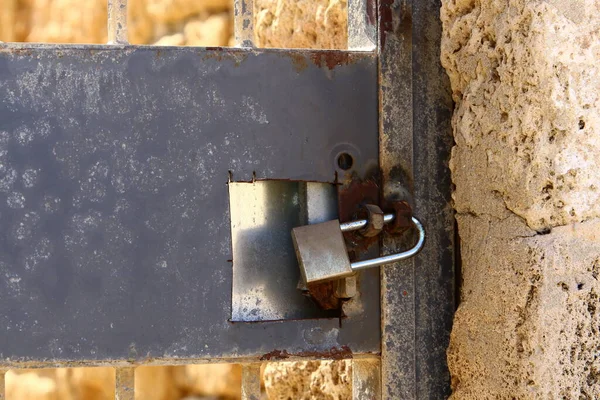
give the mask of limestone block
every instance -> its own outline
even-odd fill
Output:
[[[540,398],[591,399],[600,398],[600,360],[597,356],[600,346],[600,305],[598,298],[600,291],[600,220],[555,228],[549,235],[539,235],[527,228],[522,220],[515,216],[503,220],[460,215],[458,219],[462,242],[463,282],[463,300],[456,314],[448,356],[449,366],[452,372],[453,399],[483,399]]]
[[[0,41],[8,42],[15,40],[15,22],[17,11],[17,0],[0,0]]]
[[[276,0],[255,0],[255,40],[258,47],[299,48],[340,49],[347,49],[347,0],[322,0],[300,1]]]
[[[211,13],[225,11],[229,10],[234,3],[230,0],[145,0],[147,11],[151,18],[156,21],[167,22],[171,22],[184,19],[193,15],[197,15],[202,13],[211,12]]]
[[[240,365],[232,364],[207,364],[203,365],[190,365],[174,367],[173,374],[175,383],[183,392],[203,396],[218,396],[222,398],[231,400],[240,399],[241,395],[241,377],[242,373]]]
[[[265,366],[263,375],[267,396],[272,400],[285,400],[289,399],[308,400],[345,400],[351,398],[352,390],[352,372],[350,359],[340,361],[309,361],[270,363]]]
[[[467,213],[501,215],[505,208],[525,219],[530,227],[539,231],[600,216],[600,180],[597,172],[600,168],[600,65],[600,4],[597,0],[557,1],[518,0],[507,2],[503,0],[446,0],[441,13],[443,23],[442,60],[451,81],[456,108],[453,120],[456,144],[451,164],[456,185],[455,204],[458,212]]]
[[[60,400],[76,400],[80,399],[91,400],[104,400],[113,399],[115,395],[115,375],[114,368],[65,368],[56,370],[56,382],[58,389]]]
[[[184,30],[185,44],[189,46],[226,46],[233,33],[233,27],[231,17],[228,13],[221,13],[212,15],[205,19],[193,19],[186,23]]]
[[[25,41],[36,42],[79,43],[106,43],[107,37],[107,0],[32,0],[29,17],[31,29]]]
[[[173,367],[153,367],[143,366],[136,368],[135,375],[135,398],[138,400],[178,400],[181,396],[180,390],[176,387],[173,375]]]
[[[598,265],[600,258],[600,174],[600,68],[600,2],[593,0],[562,1],[558,0],[444,0],[442,8],[443,35],[441,58],[450,78],[456,107],[452,122],[456,144],[450,163],[456,188],[454,198],[461,240],[462,275],[461,304],[456,314],[448,356],[454,399],[570,398],[585,399],[599,398],[598,329]]]
[[[54,371],[9,371],[6,375],[6,398],[12,400],[59,400],[58,389],[54,375]]]

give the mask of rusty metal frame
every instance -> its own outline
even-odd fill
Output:
[[[380,146],[380,164],[383,176],[383,188],[385,200],[398,199],[410,201],[417,215],[424,217],[428,239],[422,252],[416,258],[381,269],[382,329],[382,389],[384,399],[428,399],[448,397],[450,387],[445,355],[454,311],[454,221],[451,203],[451,183],[448,162],[453,141],[450,123],[453,106],[450,94],[448,80],[439,60],[441,25],[439,17],[440,0],[380,0],[378,9],[379,31]],[[403,243],[396,238],[387,238],[384,242],[384,252],[394,252]],[[414,314],[414,318],[402,318]]]
[[[408,200],[427,226],[428,238],[425,248],[417,258],[381,269],[381,354],[354,355],[353,399],[403,399],[444,398],[449,392],[449,380],[445,358],[454,307],[454,225],[450,199],[450,176],[447,164],[452,143],[450,124],[452,105],[446,78],[439,61],[439,44],[441,33],[439,14],[440,0],[349,0],[349,50],[377,51],[379,66],[379,82],[381,197],[385,200]],[[255,359],[242,357],[225,359],[146,360],[148,365],[212,362],[236,362],[243,364],[242,399],[257,399],[260,395],[260,368]],[[253,48],[253,0],[234,0],[234,11],[236,44],[240,47]],[[109,45],[127,45],[127,0],[108,0],[108,31]],[[124,362],[109,365],[116,367],[117,399],[133,399],[134,367]],[[288,354],[284,350],[267,355],[261,360],[320,358],[347,358],[350,354],[337,349],[330,353]],[[405,244],[406,240],[389,237],[383,240],[383,251],[390,254]],[[0,371],[0,400],[4,397],[4,371]],[[57,366],[75,366],[79,363],[58,363]]]

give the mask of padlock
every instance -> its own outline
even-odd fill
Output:
[[[368,224],[368,220],[364,219],[340,224],[339,220],[334,220],[322,223],[293,228],[292,233],[293,241],[301,272],[303,281],[308,284],[344,278],[352,275],[359,270],[383,265],[407,259],[416,255],[423,247],[425,240],[425,231],[418,218],[412,217],[412,222],[416,228],[419,235],[417,243],[411,248],[403,252],[362,261],[350,262],[342,232],[364,229]],[[394,214],[384,214],[384,223],[392,222],[395,218]]]

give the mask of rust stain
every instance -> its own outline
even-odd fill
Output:
[[[264,361],[279,360],[286,359],[290,357],[290,354],[285,350],[277,350],[277,349],[267,353],[260,357],[260,361]]]
[[[395,214],[395,220],[391,223],[385,225],[384,229],[387,233],[395,235],[401,234],[413,226],[412,221],[413,212],[411,207],[409,203],[405,201],[394,201],[392,202],[386,202],[383,208]]]
[[[317,358],[328,359],[336,360],[349,359],[353,358],[353,354],[351,349],[347,346],[342,346],[340,347],[333,347],[328,350],[319,352],[317,351],[306,351],[295,354],[296,356],[303,357]]]
[[[362,181],[356,179],[347,184],[343,185],[338,188],[338,215],[341,223],[346,222],[366,217],[365,212],[362,206],[366,204],[379,204],[380,187],[375,179],[370,179]],[[379,244],[379,237],[377,236],[367,238],[362,236],[358,231],[344,232],[344,234],[349,251],[350,261],[355,261],[360,258],[361,254],[368,252],[371,247]]]
[[[353,358],[353,351],[347,346],[342,346],[340,347],[333,347],[327,350],[321,351],[305,351],[291,354],[284,350],[278,350],[276,349],[260,357],[260,361],[284,360],[293,357],[298,357],[316,359],[327,359],[336,360],[349,359]]]
[[[295,52],[290,52],[288,55],[292,61],[293,66],[295,67],[297,72],[303,72],[308,66],[308,62],[305,56],[299,53]]]
[[[336,287],[334,281],[328,281],[328,282],[309,284],[308,287],[308,292],[310,296],[317,304],[321,308],[325,310],[338,310],[340,307],[340,300],[336,296]]]
[[[236,48],[218,47],[207,47],[200,50],[197,54],[203,57],[202,60],[208,60],[213,59],[219,61],[233,61],[236,67],[241,65],[246,59],[250,52],[245,49]]]
[[[381,48],[385,47],[386,38],[387,34],[393,31],[393,17],[392,6],[395,0],[379,0],[379,33],[381,44]]]
[[[342,65],[347,65],[353,62],[354,60],[348,52],[344,51],[321,51],[310,54],[314,64],[321,68],[326,67],[330,70]]]
[[[367,20],[370,25],[376,25],[377,21],[377,17],[376,13],[377,9],[377,1],[375,0],[367,0],[366,9],[367,7]]]

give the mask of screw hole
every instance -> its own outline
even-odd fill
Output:
[[[345,170],[349,170],[353,165],[353,159],[351,155],[347,153],[343,153],[338,156],[337,163],[340,169]]]

